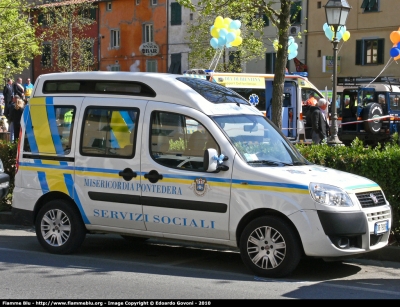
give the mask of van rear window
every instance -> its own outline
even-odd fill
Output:
[[[91,94],[108,94],[151,97],[156,97],[155,91],[146,84],[139,82],[132,82],[99,80],[52,80],[50,81],[45,81],[43,87],[43,93],[46,94],[68,93]]]
[[[250,104],[247,100],[238,94],[234,91],[226,87],[220,85],[214,82],[213,82],[198,78],[184,77],[180,77],[176,79],[184,83],[190,87],[202,96],[209,101],[213,103],[229,103]]]

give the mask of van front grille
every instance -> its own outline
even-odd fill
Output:
[[[383,195],[382,191],[378,190],[377,191],[358,193],[356,193],[356,197],[357,197],[363,209],[364,208],[376,207],[379,206],[386,205],[386,202]]]

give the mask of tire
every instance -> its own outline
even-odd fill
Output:
[[[295,270],[302,256],[302,249],[300,244],[300,240],[290,225],[281,218],[272,216],[263,216],[251,221],[245,228],[240,238],[240,251],[242,260],[246,266],[258,276],[275,278],[287,276]]]
[[[149,238],[133,236],[123,235],[121,235],[121,237],[130,242],[135,243],[142,243],[148,240]]]
[[[78,249],[84,241],[86,234],[86,229],[79,212],[75,205],[65,200],[59,199],[61,200],[53,200],[44,205],[40,210],[36,218],[35,227],[37,238],[42,247],[48,252],[56,254],[65,254],[72,253]]]
[[[370,103],[365,106],[365,107],[362,114],[362,118],[365,122],[364,123],[364,130],[370,133],[375,134],[379,133],[382,126],[382,121],[380,120],[374,121],[370,119],[383,116],[383,110],[380,104],[376,103]]]

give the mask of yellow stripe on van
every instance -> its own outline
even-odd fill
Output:
[[[124,146],[132,144],[130,142],[131,138],[130,136],[131,132],[128,127],[120,112],[113,112],[112,115],[111,119],[110,126],[119,145],[119,148],[123,148]]]
[[[56,153],[55,147],[53,141],[49,142],[49,136],[51,136],[51,132],[49,124],[46,105],[44,103],[44,98],[38,98],[34,101],[36,106],[30,108],[30,112],[32,123],[33,131],[39,152],[43,153],[47,153],[54,154]],[[42,100],[41,104],[39,100]]]
[[[304,189],[288,188],[269,186],[250,185],[236,184],[232,184],[232,189],[242,189],[249,190],[268,191],[279,192],[288,193],[307,194],[309,194],[309,191]]]

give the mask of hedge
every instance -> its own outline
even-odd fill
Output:
[[[392,207],[393,217],[392,233],[400,243],[400,185],[397,179],[400,178],[400,148],[398,145],[398,137],[396,133],[393,142],[382,147],[379,145],[373,148],[364,146],[362,142],[357,139],[349,146],[310,145],[297,144],[296,147],[307,160],[313,163],[367,177],[380,185],[387,199]],[[9,194],[0,201],[0,211],[11,211],[11,206],[12,194],[14,186],[15,166],[15,159],[17,152],[17,147],[15,143],[0,140],[0,157],[4,166],[5,172],[10,175],[10,185]]]

